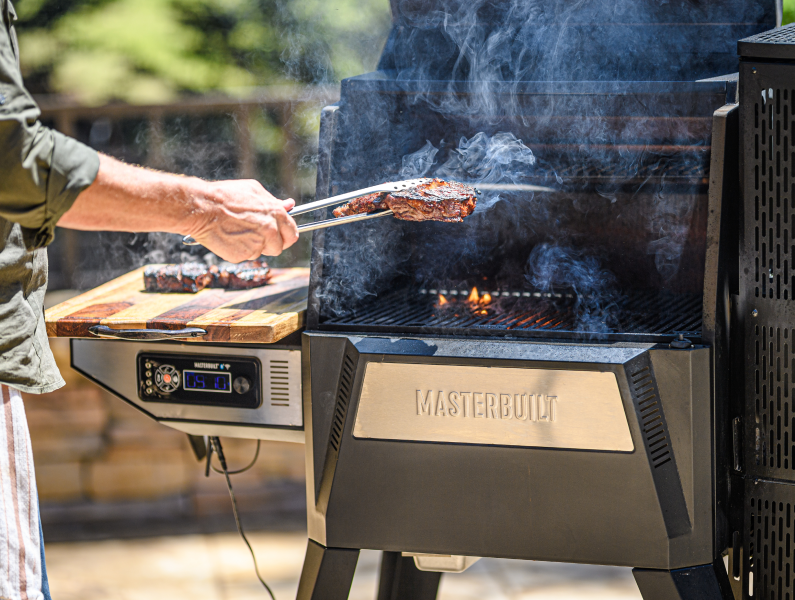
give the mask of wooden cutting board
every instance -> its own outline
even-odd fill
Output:
[[[144,291],[143,267],[51,308],[44,313],[49,337],[79,337],[96,338],[88,329],[95,325],[104,325],[116,329],[181,329],[187,327],[198,327],[207,330],[207,335],[192,341],[205,341],[247,343],[273,343],[300,329],[304,323],[309,277],[309,268],[273,269],[274,276],[267,285],[249,290],[228,291],[217,289],[204,289],[197,293],[153,293]]]

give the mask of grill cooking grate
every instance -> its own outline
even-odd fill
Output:
[[[581,337],[583,333],[604,336],[608,338],[629,336],[641,341],[664,341],[679,333],[692,337],[700,337],[702,318],[702,297],[697,294],[677,294],[662,292],[636,293],[614,302],[598,316],[584,317],[573,295],[523,292],[492,292],[493,301],[485,306],[468,304],[465,290],[426,290],[397,292],[377,299],[348,315],[328,319],[322,322],[321,329],[331,330],[398,333],[423,333],[456,334],[463,330],[471,334],[556,337]],[[440,292],[449,303],[438,307]]]

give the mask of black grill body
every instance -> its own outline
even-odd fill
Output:
[[[501,557],[632,566],[644,599],[729,599],[739,580],[728,577],[721,558],[728,548],[739,554],[743,497],[738,442],[742,434],[738,364],[732,365],[730,335],[738,326],[741,302],[737,255],[741,229],[738,90],[733,45],[737,26],[707,15],[720,4],[684,3],[625,14],[611,21],[604,2],[579,4],[593,28],[571,19],[564,3],[536,3],[537,49],[487,81],[472,78],[478,64],[455,50],[455,21],[434,23],[436,2],[393,1],[394,26],[377,72],[343,81],[340,102],[322,112],[318,169],[319,198],[401,178],[401,169],[428,142],[437,149],[436,164],[448,163],[470,140],[509,133],[524,141],[537,162],[507,179],[520,187],[483,201],[483,210],[457,225],[377,219],[315,232],[303,360],[309,547],[298,597],[346,597],[359,548],[385,551],[379,598],[398,598],[393,590],[419,585],[413,598],[434,598],[438,585],[400,558],[400,553]],[[548,371],[552,382],[595,372],[614,375],[633,447],[614,450],[448,438],[427,427],[422,434],[367,435],[363,416],[375,405],[386,410],[417,395],[416,417],[424,416],[427,380],[415,384],[413,370],[438,373],[509,370],[518,380]],[[591,273],[610,273],[608,286],[583,289],[579,279],[543,287],[528,275],[529,256],[548,246],[558,246],[572,265],[590,261]],[[499,3],[447,2],[442,12],[459,16],[475,5],[480,41],[507,26]],[[562,82],[547,67],[546,35],[559,40],[559,56],[585,56]],[[727,12],[755,33],[774,24],[773,12],[726,4]],[[664,44],[681,44],[679,59],[660,61],[636,36],[664,29]],[[632,51],[586,52],[621,28]],[[403,375],[375,395],[371,374],[395,368]],[[486,308],[467,303],[472,286],[492,296]],[[485,384],[500,388],[500,380],[484,375]]]
[[[307,334],[304,350],[311,362],[312,434],[306,441],[312,457],[309,473],[310,537],[330,547],[608,564],[670,570],[713,561],[713,464],[699,458],[713,455],[708,348],[672,349],[652,345],[570,346],[551,343],[497,341],[483,344],[462,344],[454,340],[381,338]],[[527,369],[554,368],[565,378],[567,370],[612,372],[618,379],[634,445],[632,452],[595,452],[489,445],[431,443],[356,438],[353,430],[367,364],[385,362]]]
[[[738,328],[743,336],[737,372],[744,380],[738,384],[744,392],[738,402],[738,417],[742,422],[742,442],[737,440],[738,466],[746,481],[736,486],[744,491],[743,514],[738,516],[736,529],[742,540],[742,597],[795,597],[793,577],[792,503],[795,498],[795,460],[793,402],[795,367],[792,354],[795,317],[793,313],[793,260],[795,256],[793,218],[795,199],[792,177],[795,164],[792,151],[795,101],[795,28],[789,26],[744,40],[739,45],[741,58],[740,75],[743,210],[740,263],[740,290],[737,309]]]

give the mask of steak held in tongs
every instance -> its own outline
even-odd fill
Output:
[[[411,221],[429,221],[460,222],[474,211],[479,191],[469,185],[437,179],[419,178],[385,183],[319,200],[295,207],[287,213],[292,217],[347,203],[333,211],[335,218],[298,225],[298,229],[300,233],[393,215],[399,219]],[[189,235],[182,239],[185,245],[199,245],[197,241]]]
[[[396,218],[411,221],[425,221],[430,220],[446,222],[460,222],[474,211],[476,204],[476,192],[473,187],[455,182],[448,182],[438,179],[434,179],[410,188],[389,193],[371,194],[354,199],[333,211],[334,216],[338,217],[370,213],[380,210],[391,210]]]

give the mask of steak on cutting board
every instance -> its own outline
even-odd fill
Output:
[[[444,181],[440,179],[434,179],[426,183],[404,190],[387,194],[383,193],[371,194],[355,199],[333,211],[335,217],[369,213],[385,209],[391,209],[397,219],[412,221],[426,221],[459,222],[472,213],[476,206],[476,193],[474,188],[465,184]]]
[[[214,278],[207,265],[200,263],[184,263],[160,266],[149,266],[144,271],[144,282],[145,290],[149,292],[174,293],[194,293],[210,285]]]
[[[144,271],[144,284],[146,291],[164,293],[195,293],[207,287],[235,290],[250,289],[264,285],[271,279],[271,270],[265,261],[257,260],[237,264],[223,263],[219,266],[208,266],[203,263],[186,263],[147,267]]]
[[[238,264],[224,263],[218,267],[214,266],[209,268],[214,275],[214,279],[211,287],[221,288],[230,290],[249,289],[264,285],[269,281],[272,276],[270,268],[265,261],[257,260],[253,261],[247,261]]]

